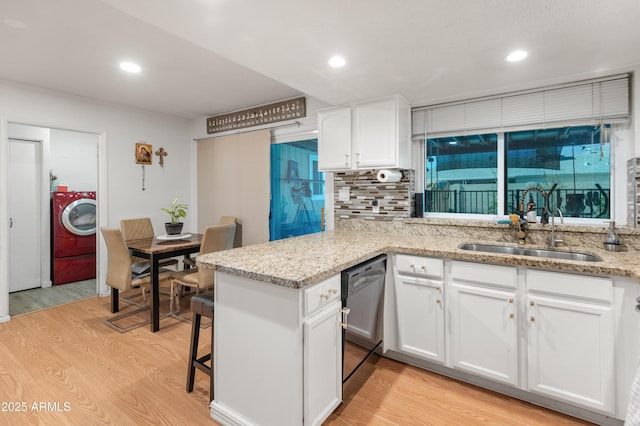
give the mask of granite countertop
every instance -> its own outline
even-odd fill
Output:
[[[636,251],[620,252],[611,252],[598,248],[586,250],[564,246],[556,250],[575,251],[599,255],[603,262],[592,262],[564,260],[469,251],[457,248],[463,242],[490,243],[496,242],[453,238],[439,238],[417,235],[406,235],[340,230],[323,232],[202,255],[197,257],[197,264],[202,267],[213,269],[234,275],[292,288],[300,288],[317,283],[361,262],[383,253],[400,253],[503,265],[523,266],[567,272],[628,277],[640,281],[640,257]],[[540,246],[527,245],[528,248],[548,248]]]

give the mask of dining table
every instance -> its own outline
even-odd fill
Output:
[[[160,311],[159,282],[160,262],[164,259],[181,256],[187,258],[192,254],[200,251],[203,234],[181,234],[177,236],[166,235],[127,241],[127,245],[132,255],[150,260],[151,301],[150,312],[151,319],[150,326],[152,332],[158,331],[160,327]],[[117,304],[118,296],[117,291],[111,291],[112,302]]]

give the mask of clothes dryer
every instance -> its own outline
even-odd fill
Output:
[[[53,192],[52,198],[52,280],[54,285],[63,284],[96,277],[96,193],[92,191],[71,191],[69,192]]]

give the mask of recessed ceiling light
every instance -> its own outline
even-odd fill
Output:
[[[129,73],[140,73],[142,68],[138,65],[134,63],[125,61],[126,62],[121,62],[120,65],[121,70],[122,70]]]
[[[517,50],[512,52],[505,58],[505,59],[510,62],[516,62],[525,59],[528,55],[526,51],[521,50]]]
[[[336,56],[331,57],[328,62],[331,67],[338,68],[342,67],[346,64],[346,60],[341,56],[336,55]]]

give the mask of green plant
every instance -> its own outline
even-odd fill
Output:
[[[178,196],[170,203],[169,208],[160,208],[165,212],[170,215],[171,219],[171,223],[174,224],[179,222],[181,218],[186,218],[187,211],[189,207],[187,204],[178,204]]]

